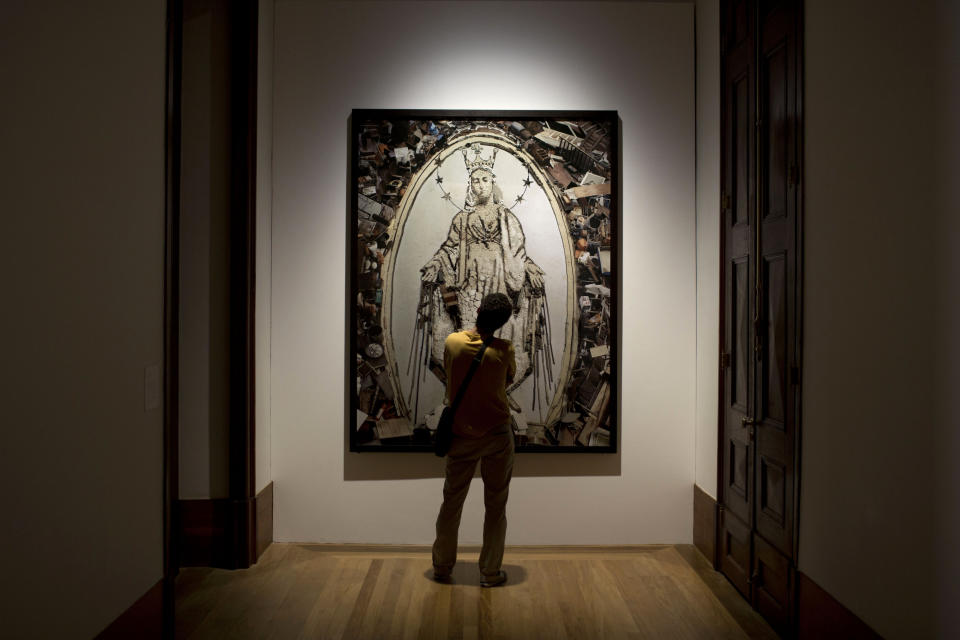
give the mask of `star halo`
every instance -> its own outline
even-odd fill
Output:
[[[518,150],[506,149],[507,153],[518,159],[527,170],[527,177],[522,181],[523,189],[516,197],[510,210],[513,212],[516,206],[526,201],[525,197],[528,190],[533,183],[532,175],[530,171],[529,162],[520,156]],[[441,199],[451,204],[458,212],[462,212],[463,208],[457,205],[452,199],[452,195],[444,186],[444,180],[443,176],[439,175],[439,171],[445,161],[438,156],[433,162],[437,168],[437,173],[435,181],[441,193]],[[481,146],[480,143],[471,143],[467,146],[474,144]]]

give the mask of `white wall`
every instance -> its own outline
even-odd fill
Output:
[[[162,411],[145,409],[145,366],[162,362],[164,207],[164,118],[165,2],[100,1],[92,2],[4,3],[0,11],[0,123],[0,204],[4,227],[0,242],[3,306],[0,327],[4,340],[0,386],[4,442],[0,450],[4,505],[0,544],[4,551],[0,624],[4,637],[91,638],[162,578]]]
[[[697,317],[696,352],[697,371],[696,394],[696,484],[713,498],[717,496],[719,348],[720,160],[720,43],[719,0],[697,0],[696,5],[696,200]]]
[[[273,54],[274,0],[259,0],[257,137],[256,230],[255,371],[255,491],[259,492],[271,482],[271,376],[270,372],[271,330],[272,199],[273,141]]]
[[[884,636],[891,638],[947,637],[957,633],[958,535],[956,390],[960,388],[958,328],[957,193],[957,81],[956,8],[943,3],[913,3],[811,0],[806,3],[805,277],[799,568]]]
[[[508,544],[690,542],[692,531],[696,329],[694,75],[693,8],[692,4],[611,2],[343,2],[309,3],[278,1],[275,14],[272,333],[272,473],[275,484],[276,540],[390,543],[429,543],[441,493],[442,461],[429,454],[346,454],[344,419],[346,337],[345,268],[348,119],[352,108],[517,109],[617,109],[622,120],[623,214],[623,340],[621,453],[614,455],[520,455],[510,501]],[[476,487],[466,506],[461,541],[479,541],[481,501]]]

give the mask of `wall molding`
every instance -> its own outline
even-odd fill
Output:
[[[255,520],[256,541],[255,546],[255,562],[259,559],[265,551],[273,542],[273,519],[274,487],[272,481],[258,493],[256,497]]]
[[[717,504],[716,500],[695,484],[693,488],[694,493],[693,500],[693,538],[694,544],[713,566],[716,567]]]
[[[254,499],[191,499],[178,501],[178,510],[180,529],[178,539],[179,562],[181,567],[193,567],[197,566],[230,569],[246,568],[256,560],[255,538],[247,533],[255,528],[255,514]]]
[[[163,594],[164,580],[161,579],[151,587],[133,604],[122,613],[108,626],[96,636],[96,640],[118,640],[130,638],[139,638],[146,639],[163,637],[164,620],[163,615]]]
[[[795,637],[799,639],[878,640],[882,637],[862,620],[803,572],[797,570]]]
[[[273,484],[271,481],[255,498],[235,500],[231,499],[195,499],[178,501],[179,530],[179,559],[181,567],[199,566],[232,569],[245,568],[255,563],[273,540]]]
[[[180,499],[178,503],[178,520],[180,527],[178,533],[178,559],[180,567],[203,566],[226,568],[234,568],[236,563],[230,561],[227,542],[227,532],[230,526],[229,507],[230,499],[194,499],[186,500]]]

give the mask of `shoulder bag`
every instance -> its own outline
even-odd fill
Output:
[[[456,412],[465,394],[467,388],[475,372],[479,366],[483,355],[488,345],[494,337],[490,336],[485,340],[472,361],[470,367],[459,388],[452,405],[444,408],[439,421],[435,437],[434,446],[435,455],[439,457],[446,456],[452,443],[453,435],[453,423]]]

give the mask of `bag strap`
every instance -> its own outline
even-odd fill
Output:
[[[482,345],[474,357],[454,400],[451,406],[452,412],[455,414],[465,394],[467,388],[475,372],[481,363],[482,357],[489,343],[494,339],[492,335],[483,341]]]

